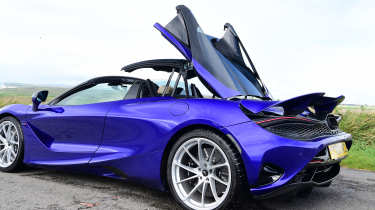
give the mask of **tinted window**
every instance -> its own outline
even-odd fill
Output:
[[[131,85],[119,84],[114,85],[107,83],[101,83],[91,87],[87,88],[78,92],[72,94],[66,97],[60,101],[56,104],[61,106],[66,105],[78,105],[91,104],[105,102],[115,101],[119,100],[123,100],[125,96]]]

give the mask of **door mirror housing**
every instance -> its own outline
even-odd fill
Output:
[[[39,105],[43,102],[45,102],[48,96],[48,91],[44,90],[44,91],[35,92],[32,96],[32,100],[33,106],[32,108],[34,112],[39,110],[38,109]]]

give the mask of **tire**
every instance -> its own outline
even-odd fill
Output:
[[[5,172],[15,172],[22,168],[23,164],[24,150],[24,138],[22,130],[20,124],[16,118],[12,117],[6,117],[1,119],[0,120],[0,171]],[[10,133],[8,133],[8,129],[10,129]],[[8,153],[11,157],[9,159]]]
[[[225,209],[232,208],[236,209],[247,194],[244,193],[247,186],[245,179],[245,173],[238,152],[233,146],[229,144],[219,135],[208,130],[198,129],[182,135],[173,146],[169,154],[167,165],[167,180],[170,191],[179,205],[185,209]],[[198,154],[199,144],[202,152],[201,159]],[[193,160],[192,156],[196,159]]]

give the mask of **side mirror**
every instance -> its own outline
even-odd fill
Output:
[[[38,110],[39,105],[43,102],[45,102],[48,96],[48,91],[38,91],[40,92],[35,92],[32,96],[32,100],[33,106],[32,108],[34,112]]]

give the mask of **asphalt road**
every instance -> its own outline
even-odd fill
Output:
[[[11,209],[125,209],[134,210],[139,209],[143,210],[148,209],[179,209],[169,194],[160,192],[138,185],[105,178],[34,169],[15,174],[0,173],[0,210]],[[348,169],[342,169],[341,174],[329,188],[315,188],[313,192],[309,198],[296,198],[292,200],[277,198],[261,201],[249,200],[243,204],[243,209],[338,209],[342,210],[349,209],[375,209],[375,173]]]

